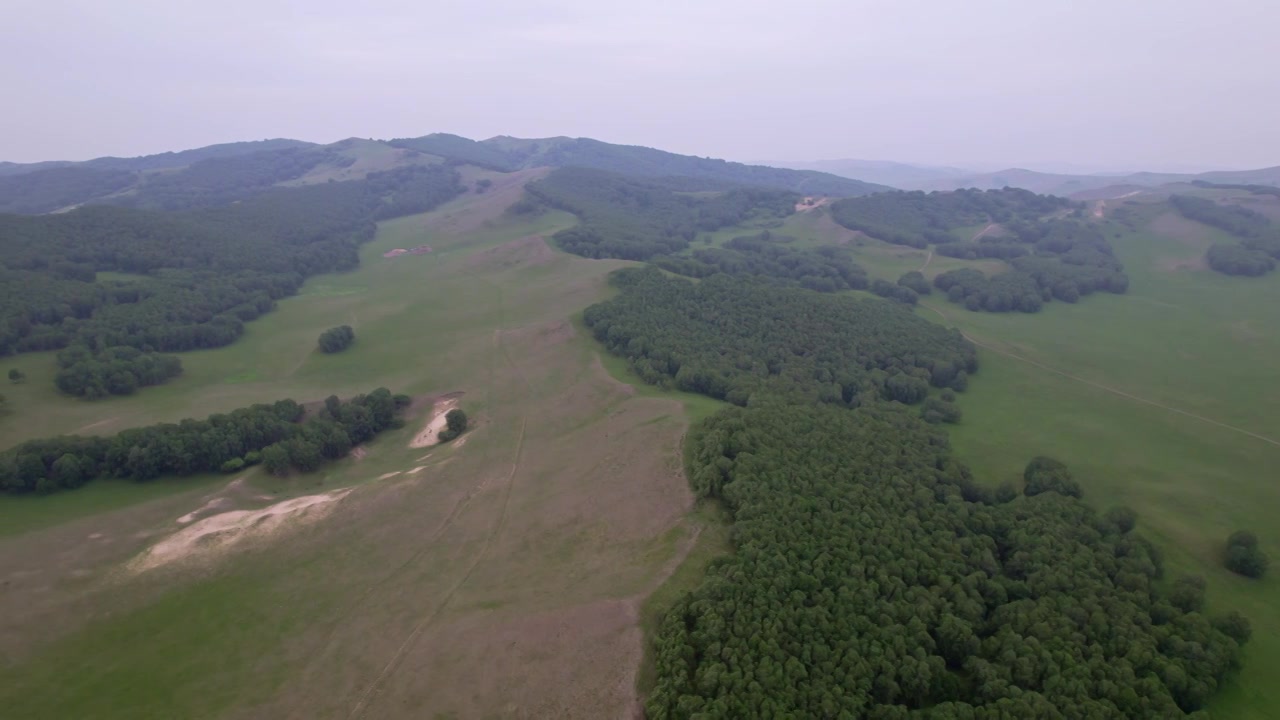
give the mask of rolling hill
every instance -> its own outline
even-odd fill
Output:
[[[362,179],[375,172],[445,162],[454,165],[466,164],[503,172],[540,167],[586,167],[635,177],[680,178],[688,190],[721,190],[748,185],[813,195],[860,196],[891,188],[822,172],[784,169],[680,155],[646,147],[619,145],[583,138],[522,139],[503,136],[479,142],[447,133],[415,138],[385,141],[351,138],[326,145],[283,139],[228,144],[134,158],[101,158],[84,162],[0,163],[0,212],[39,214],[62,211],[84,204],[110,204],[162,209],[217,205],[238,201],[267,187]]]

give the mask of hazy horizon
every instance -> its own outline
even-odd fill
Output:
[[[18,1],[0,32],[9,105],[0,123],[0,160],[23,162],[140,155],[277,136],[325,143],[352,136],[386,138],[449,132],[472,138],[574,136],[740,161],[860,159],[983,169],[1081,167],[1110,171],[1241,169],[1280,165],[1280,129],[1271,120],[1280,105],[1280,87],[1269,78],[1269,29],[1280,23],[1280,7],[1237,0],[1124,7],[1100,2],[1024,4],[993,1],[909,7],[889,2],[813,2],[793,12],[754,2],[608,8],[573,0],[438,7],[399,1],[354,6],[323,0],[303,6],[276,0],[201,5],[149,2],[110,7],[84,0],[37,2]]]

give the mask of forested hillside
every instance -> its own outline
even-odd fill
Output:
[[[89,202],[123,204],[141,207],[172,209],[237,201],[280,180],[294,177],[320,162],[335,159],[330,151],[307,143],[289,140],[270,140],[210,146],[193,150],[132,158],[103,158],[82,162],[48,162],[28,164],[0,163],[0,212],[42,214]],[[309,160],[314,160],[309,167],[298,167]]]
[[[1179,717],[1199,709],[1238,661],[1250,627],[1240,615],[1204,616],[1204,582],[1198,578],[1165,578],[1157,549],[1134,532],[1135,515],[1123,507],[1100,515],[1084,503],[1066,465],[1046,457],[1029,461],[1023,487],[992,487],[949,458],[946,438],[924,422],[958,418],[951,396],[977,367],[974,347],[963,338],[890,302],[836,296],[716,275],[694,284],[647,268],[616,271],[619,296],[586,309],[583,320],[610,352],[626,357],[645,381],[727,400],[743,407],[721,411],[689,434],[688,472],[695,494],[723,502],[733,520],[734,554],[713,567],[705,581],[668,612],[656,638],[657,684],[647,702],[649,717]],[[919,414],[903,406],[924,402]]]
[[[35,171],[58,167],[78,167],[102,170],[123,170],[137,172],[141,171],[183,167],[202,160],[227,157],[299,147],[312,147],[314,143],[289,139],[270,139],[266,140],[217,144],[189,150],[166,152],[157,154],[126,158],[108,156],[80,162],[70,161],[48,161],[32,163],[0,162],[0,176],[24,174]]]
[[[1220,204],[1205,198],[1177,194],[1170,196],[1170,204],[1185,217],[1220,229],[1240,239],[1238,244],[1215,244],[1207,250],[1206,259],[1209,266],[1220,273],[1232,275],[1258,276],[1271,272],[1280,258],[1280,229],[1268,218],[1247,208]]]
[[[710,231],[758,217],[782,217],[792,213],[798,196],[789,192],[756,188],[738,188],[711,194],[691,194],[670,189],[664,180],[641,180],[599,170],[580,168],[563,168],[553,172],[544,179],[527,185],[527,193],[542,204],[578,215],[581,221],[579,225],[556,234],[553,239],[566,251],[587,257],[644,260],[656,255],[678,252],[686,248],[699,232]]]
[[[502,136],[479,142],[453,135],[437,134],[416,138],[390,140],[390,144],[442,156],[457,162],[469,163],[504,171],[543,166],[592,168],[634,177],[685,177],[704,181],[780,189],[811,195],[856,196],[887,190],[891,188],[820,172],[793,170],[682,155],[644,147],[613,144],[587,138],[566,138],[522,139]]]
[[[327,184],[295,189],[272,189],[232,205],[179,212],[161,212],[97,206],[51,216],[0,216],[0,315],[0,354],[78,347],[77,361],[62,366],[72,393],[94,396],[139,386],[138,370],[118,356],[104,361],[105,350],[123,345],[143,351],[176,352],[233,343],[247,322],[272,309],[277,299],[294,293],[307,276],[355,267],[358,246],[372,238],[376,221],[430,209],[463,191],[455,170],[442,167],[414,167],[373,175],[367,180]],[[104,271],[137,274],[140,279],[98,281],[95,274]]]

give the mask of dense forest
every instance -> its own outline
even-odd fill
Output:
[[[833,403],[852,408],[873,397],[913,404],[923,401],[933,387],[963,390],[977,365],[975,348],[955,331],[945,329],[889,302],[823,294],[719,274],[697,283],[666,276],[654,268],[618,270],[611,279],[622,291],[614,298],[587,308],[583,321],[610,351],[628,359],[634,369],[646,382],[707,395],[743,406],[765,397],[785,397],[795,401]]]
[[[274,308],[276,300],[295,293],[306,276],[350,269],[358,264],[358,247],[373,237],[376,221],[430,209],[464,191],[452,168],[431,166],[406,168],[370,175],[367,180],[268,190],[231,205],[174,212],[160,212],[94,205],[63,214],[33,217],[0,214],[0,354],[79,347],[75,357],[100,365],[124,358],[101,358],[106,349],[127,346],[146,353],[182,351],[227,345],[243,333],[243,324]],[[97,280],[97,273],[109,271],[134,275],[131,279]],[[145,385],[135,372],[134,383],[126,378],[121,387]],[[95,375],[91,368],[74,371],[77,376]]]
[[[783,190],[812,195],[857,196],[891,189],[884,186],[815,171],[801,171],[676,154],[645,147],[613,144],[587,138],[560,137],[536,139],[496,137],[480,142],[450,134],[434,134],[421,137],[390,140],[388,144],[439,156],[455,163],[467,163],[505,172],[532,167],[576,167],[606,171],[633,177],[650,178],[682,178],[720,189],[727,186],[750,186]]]
[[[112,170],[77,167],[56,167],[18,175],[0,176],[0,213],[42,214],[68,207],[88,199],[108,195],[132,186],[137,180],[136,173],[124,170]]]
[[[827,246],[815,248],[790,248],[785,245],[786,236],[776,236],[766,230],[756,235],[735,237],[719,248],[701,248],[693,250],[690,256],[659,255],[650,258],[654,264],[673,273],[696,278],[708,277],[718,273],[729,275],[765,277],[821,292],[833,292],[851,289],[867,289],[868,281],[865,269],[854,262],[852,252],[846,248]]]
[[[28,441],[0,455],[0,490],[11,494],[44,493],[73,489],[97,478],[110,477],[146,481],[166,475],[182,476],[215,471],[232,472],[261,461],[268,471],[279,474],[295,469],[305,472],[315,470],[325,462],[343,457],[354,447],[397,423],[397,413],[410,402],[408,396],[391,394],[385,387],[343,402],[331,395],[323,409],[304,420],[304,407],[290,399],[209,416],[203,421],[188,419],[176,424],[162,424],[125,430],[111,438],[70,436]]]
[[[643,260],[684,250],[698,233],[738,224],[753,218],[783,217],[793,212],[798,196],[790,192],[752,188],[735,188],[728,191],[696,194],[671,190],[660,180],[640,180],[598,170],[579,168],[562,168],[527,186],[528,194],[545,205],[576,214],[581,221],[579,225],[556,233],[553,238],[563,250],[586,257]]]
[[[989,223],[1008,223],[1017,220],[1035,220],[1044,215],[1076,207],[1075,203],[1060,197],[1040,195],[1021,189],[1006,188],[1002,190],[959,190],[952,192],[890,192],[836,201],[829,206],[832,218],[844,227],[855,230],[882,241],[919,248],[929,245],[955,242],[962,239],[951,233],[956,229]]]
[[[1200,708],[1237,662],[1249,622],[1235,613],[1211,618],[1204,614],[1204,582],[1198,578],[1164,579],[1159,551],[1133,531],[1133,514],[1121,508],[1101,516],[1077,498],[1050,489],[1021,497],[1011,488],[988,492],[949,456],[946,439],[904,412],[883,406],[858,408],[766,405],[722,411],[690,435],[690,474],[695,493],[721,500],[732,514],[735,553],[714,565],[704,583],[668,612],[656,640],[658,682],[646,705],[653,720],[694,717],[1059,718],[1181,717]]]
[[[1171,195],[1170,202],[1183,216],[1225,231],[1241,239],[1240,244],[1216,244],[1207,249],[1206,260],[1209,266],[1216,271],[1231,275],[1259,276],[1271,272],[1280,258],[1280,229],[1265,216],[1246,208],[1232,205],[1223,205],[1208,199],[1191,196]]]

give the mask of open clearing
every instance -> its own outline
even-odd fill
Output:
[[[486,194],[469,193],[434,212],[384,223],[355,272],[315,278],[228,348],[184,354],[185,376],[153,391],[92,404],[60,398],[49,385],[50,356],[17,357],[31,379],[9,392],[13,404],[42,410],[0,420],[5,443],[77,429],[108,434],[132,425],[197,416],[282,397],[310,400],[386,387],[420,397],[465,391],[458,403],[478,422],[458,441],[424,450],[410,447],[429,417],[426,408],[366,446],[363,459],[347,458],[311,475],[274,479],[255,471],[229,491],[227,476],[136,485],[106,482],[41,500],[43,512],[28,520],[31,499],[0,499],[0,518],[23,518],[22,531],[0,540],[4,713],[26,718],[370,717],[620,717],[634,712],[642,646],[641,603],[696,546],[707,552],[682,470],[679,445],[689,414],[680,400],[617,381],[570,317],[608,293],[603,277],[623,262],[583,260],[552,251],[541,238],[573,220],[560,212],[514,221],[501,213],[532,172],[497,178]],[[314,351],[316,335],[339,320],[355,327],[359,340],[347,352],[327,356]],[[424,244],[434,252],[385,260],[382,253]],[[156,564],[175,550],[213,560]],[[94,513],[91,501],[115,498],[116,510]]]

